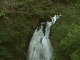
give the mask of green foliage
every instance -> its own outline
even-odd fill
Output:
[[[16,8],[20,8],[19,7],[24,5],[24,1],[20,1],[22,2],[14,2],[10,5]]]
[[[80,59],[80,46],[79,45],[80,45],[80,33],[79,33],[80,32],[80,26],[73,23],[71,24],[70,27],[68,27],[69,28],[65,27],[61,29],[61,27],[59,27],[58,31],[56,31],[57,32],[57,34],[55,33],[55,31],[54,31],[54,36],[53,36],[54,38],[52,38],[53,40],[52,42],[53,42],[54,45],[54,50],[55,50],[55,58],[56,60],[76,60],[76,59],[79,60]],[[65,33],[61,33],[61,32],[65,32]],[[64,31],[64,28],[66,28]],[[59,33],[58,31],[60,31]],[[64,26],[66,26],[64,25]],[[62,25],[63,26],[63,25]],[[67,30],[66,29],[67,29]],[[55,34],[56,34],[56,35]],[[57,36],[57,37],[56,36]]]
[[[0,14],[0,16],[4,16],[5,14],[5,13],[1,11]]]
[[[27,19],[26,15],[22,14],[20,14],[16,17],[14,16],[16,15],[12,15],[12,16],[11,18],[11,15],[8,15],[6,14],[3,18],[1,22],[0,23],[0,57],[1,55],[0,59],[3,60],[1,59],[6,60],[4,59],[9,60],[21,60],[26,59],[26,55],[29,42],[28,42],[30,39],[31,38],[29,34],[32,32],[30,32],[31,30],[30,31],[31,28],[29,24],[31,23],[31,22],[27,20]],[[12,19],[12,18],[13,17],[15,17],[15,18]]]
[[[68,28],[69,28],[66,24],[62,24],[58,27],[56,27],[57,28],[53,30],[53,29],[52,30],[51,34],[52,32],[52,34],[50,38],[51,40],[51,42],[55,52],[55,59],[58,60],[67,60],[69,58],[65,58],[62,54],[62,52],[65,53],[65,52],[64,50],[63,52],[60,46],[60,41],[65,37],[66,37],[67,32],[68,34]],[[54,28],[53,26],[52,29],[53,27]]]
[[[80,13],[79,15],[80,10],[78,8],[79,4],[75,5],[76,6],[69,5],[68,8],[64,8],[64,7],[59,10],[57,10],[57,13],[61,13],[62,17],[58,20],[57,20],[56,24],[52,27],[52,33],[51,31],[52,34],[50,38],[51,40],[51,42],[53,46],[55,53],[55,59],[58,60],[80,60],[80,45],[79,47],[80,43],[79,45],[80,41],[80,32],[79,34],[80,30]]]
[[[78,0],[53,0],[53,4],[54,2],[55,4],[56,5],[52,4],[54,6],[47,6],[46,4],[46,0],[26,0],[22,1],[22,0],[15,1],[11,0],[12,1],[6,0],[4,0],[2,3],[4,4],[2,11],[0,13],[0,60],[26,60],[27,51],[30,39],[31,39],[33,32],[35,29],[39,18],[41,18],[45,16],[49,16],[57,14],[61,14],[63,16],[58,20],[57,20],[56,24],[52,26],[50,40],[51,38],[51,42],[55,52],[55,59],[58,60],[80,60],[80,32],[79,34],[80,30],[80,4],[78,4],[80,1]],[[10,13],[4,11],[23,11],[25,12],[16,13],[14,12]],[[58,3],[59,6],[55,6],[58,5],[55,3]],[[44,18],[47,19],[47,17]]]
[[[6,58],[12,57],[12,52],[11,54],[7,48],[6,44],[9,38],[9,37],[3,26],[1,22],[0,23],[0,59],[4,59],[3,60]]]
[[[33,3],[35,1],[33,0],[24,0],[27,2]]]
[[[77,60],[75,59],[79,60],[80,58],[79,53],[80,55],[80,50],[79,52],[80,48],[80,45],[79,47],[80,41],[80,32],[79,34],[80,30],[80,26],[76,25],[77,24],[72,24],[69,29],[69,31],[66,37],[60,42],[60,47],[61,45],[63,52],[64,50],[66,54],[62,53],[65,55],[66,55],[66,58],[68,55],[71,60]]]
[[[80,3],[80,0],[53,0],[53,2],[56,2],[66,4],[71,4]]]

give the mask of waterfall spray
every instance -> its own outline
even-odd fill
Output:
[[[51,22],[42,22],[39,29],[38,30],[38,26],[36,29],[30,42],[30,43],[27,56],[27,60],[53,60],[53,57],[55,56],[52,56],[54,52],[54,51],[51,45],[49,37],[50,31],[50,29],[53,23],[54,25],[56,21],[61,15],[56,15],[53,17],[51,17]],[[45,32],[43,32],[43,30],[44,26],[42,25],[46,24]]]

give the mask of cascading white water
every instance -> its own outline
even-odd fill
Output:
[[[54,52],[53,53],[53,49],[50,43],[49,35],[51,26],[53,25],[51,24],[55,24],[56,20],[58,19],[60,15],[56,15],[50,19],[53,21],[50,22],[45,22],[41,23],[40,29],[38,29],[38,26],[36,29],[31,40],[30,45],[28,51],[27,60],[50,60],[54,57],[52,56]],[[44,28],[43,24],[45,24],[46,23],[45,34],[43,32],[43,26]]]

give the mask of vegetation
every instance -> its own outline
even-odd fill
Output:
[[[26,60],[28,46],[33,33],[38,23],[38,20],[41,18],[45,18],[43,17],[48,16],[43,20],[48,20],[49,15],[50,16],[54,16],[56,14],[61,14],[62,16],[56,23],[56,24],[52,26],[51,30],[51,34],[50,36],[51,42],[55,52],[55,60],[80,60],[80,32],[79,34],[80,30],[80,1],[78,0],[51,0],[53,1],[49,0],[10,0],[12,1],[6,0],[1,0],[2,3],[0,5],[0,60]]]

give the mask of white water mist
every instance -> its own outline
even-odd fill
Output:
[[[38,31],[38,26],[36,29],[30,42],[30,43],[27,56],[27,60],[53,60],[53,57],[55,56],[52,56],[54,52],[50,42],[49,36],[50,32],[50,29],[53,23],[54,25],[57,19],[58,19],[60,15],[56,15],[53,17],[51,17],[52,22],[51,20],[51,22],[47,22],[43,23],[45,22],[41,23],[40,29]],[[44,27],[43,24],[44,24],[46,23],[45,33],[44,35],[43,28]]]

